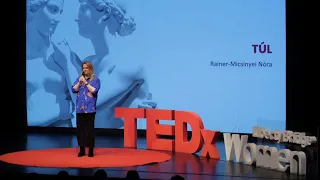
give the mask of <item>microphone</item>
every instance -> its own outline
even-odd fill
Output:
[[[86,73],[82,72],[82,75],[85,79],[85,74]],[[83,84],[81,81],[81,86]]]

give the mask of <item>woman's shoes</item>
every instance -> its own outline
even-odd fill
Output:
[[[88,157],[94,157],[94,148],[89,148],[89,152]]]
[[[85,155],[85,147],[80,147],[80,152],[78,153],[78,157],[81,157]]]
[[[80,147],[80,152],[78,153],[78,157],[86,156],[85,155],[85,147],[80,146],[82,147]],[[94,148],[89,148],[88,158],[89,157],[94,157]]]

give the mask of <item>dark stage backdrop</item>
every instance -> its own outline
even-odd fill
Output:
[[[316,16],[308,15],[314,11],[304,9],[302,4],[298,4],[294,1],[287,1],[287,51],[286,55],[287,73],[287,88],[286,86],[287,96],[287,116],[286,114],[287,129],[298,131],[303,131],[316,132],[317,117],[314,110],[315,105],[310,103],[316,103],[314,96],[315,81],[311,81],[316,77],[316,72],[311,69],[315,67],[315,62],[318,58],[313,46],[308,43],[309,40],[314,39],[315,26],[306,20],[312,20]],[[3,37],[9,40],[2,40],[6,50],[1,54],[8,56],[2,56],[2,79],[1,84],[2,104],[4,108],[1,118],[1,134],[6,134],[1,136],[2,140],[15,135],[23,134],[27,129],[26,100],[26,80],[25,33],[25,26],[26,22],[25,13],[25,1],[14,1],[14,5],[8,5],[14,8],[14,15],[5,16],[7,21],[3,29],[8,32]]]
[[[25,77],[26,72],[25,56],[25,1],[6,1],[4,6],[9,8],[8,14],[4,15],[2,19],[3,20],[2,31],[3,37],[2,44],[3,46],[1,52],[2,81],[1,95],[2,108],[0,118],[1,125],[0,126],[0,152],[1,154],[24,149],[26,140],[24,135],[26,132],[27,127],[26,116],[26,103],[25,98],[26,94]]]

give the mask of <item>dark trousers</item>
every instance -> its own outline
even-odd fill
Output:
[[[94,127],[95,113],[78,113],[76,114],[77,130],[77,137],[78,145],[80,146],[94,148],[95,144],[95,136]]]

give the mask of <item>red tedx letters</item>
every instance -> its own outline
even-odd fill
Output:
[[[199,152],[202,148],[201,156],[216,159],[220,159],[220,156],[215,144],[219,133],[218,131],[205,130],[201,118],[195,113],[191,112],[170,110],[154,109],[132,108],[115,108],[115,118],[124,118],[124,147],[131,148],[137,148],[137,118],[146,118],[146,129],[147,149],[171,151],[186,153],[191,154]],[[171,120],[175,121],[175,125],[158,124],[160,120]],[[187,128],[187,124],[191,125],[192,132],[192,136],[190,141],[188,141]],[[175,136],[174,140],[164,139],[159,138],[159,135]]]

